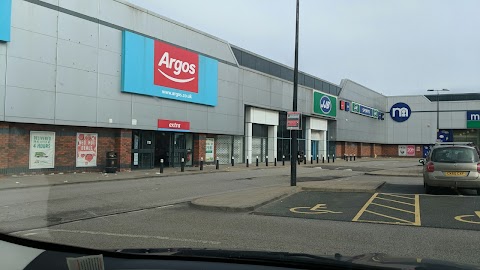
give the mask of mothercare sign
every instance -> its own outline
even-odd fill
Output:
[[[29,169],[54,168],[55,152],[55,132],[41,131],[30,131],[30,140],[29,163]]]
[[[92,167],[97,166],[97,157],[98,133],[77,133],[76,148],[76,167]]]

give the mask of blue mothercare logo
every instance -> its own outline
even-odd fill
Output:
[[[327,96],[323,96],[320,101],[320,107],[323,113],[327,114],[331,111],[332,105],[330,98]]]
[[[390,110],[390,115],[393,120],[397,122],[403,122],[409,119],[409,118],[411,114],[411,110],[409,106],[405,103],[400,102],[393,105]]]

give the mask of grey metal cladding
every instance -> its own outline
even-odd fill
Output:
[[[30,89],[22,88],[11,86],[6,86],[5,105],[5,116],[35,119],[42,119],[53,120],[55,111],[55,93],[53,92]]]

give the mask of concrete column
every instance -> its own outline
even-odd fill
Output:
[[[309,160],[310,162],[312,153],[311,154],[312,148],[311,150],[312,132],[310,120],[312,118],[308,117],[307,117],[305,125],[306,125],[306,129],[305,140],[306,145],[305,150],[306,148],[305,154],[308,162]]]
[[[252,163],[252,123],[247,123],[249,122],[245,123],[245,163],[248,157],[249,163]]]
[[[277,134],[278,126],[268,126],[268,151],[267,151],[269,159],[269,162],[274,160],[274,159],[277,155]]]
[[[319,154],[326,158],[327,154],[327,142],[326,131],[321,131],[321,136],[319,144],[320,144],[319,146],[321,150]]]

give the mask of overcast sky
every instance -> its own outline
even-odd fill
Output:
[[[480,1],[475,0],[313,0],[300,0],[300,30],[299,63],[300,70],[337,84],[345,77],[386,95],[427,94],[426,90],[447,88],[454,92],[480,92]],[[292,67],[294,62],[295,0],[127,0],[135,4],[225,40],[233,44]]]

